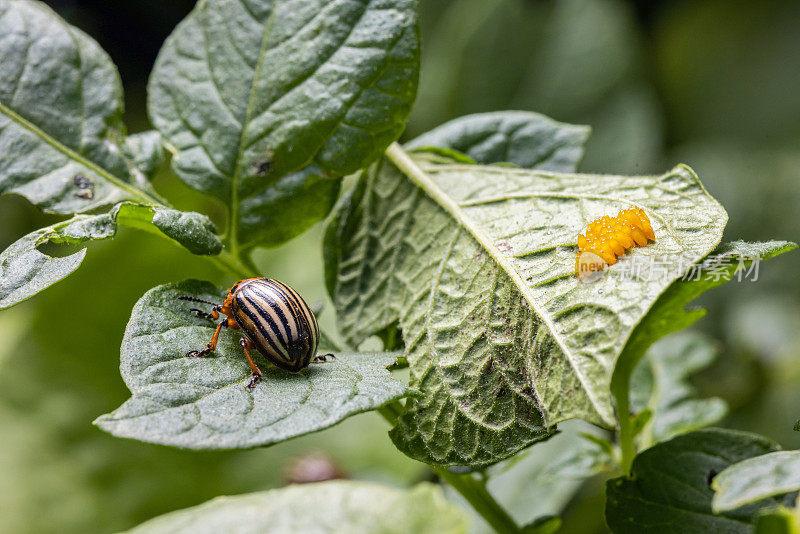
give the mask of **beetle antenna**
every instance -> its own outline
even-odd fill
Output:
[[[176,297],[180,300],[195,302],[198,302],[208,304],[213,306],[217,306],[217,304],[213,302],[208,301],[194,297],[185,295],[183,295]]]

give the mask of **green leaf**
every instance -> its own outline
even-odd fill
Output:
[[[419,65],[416,0],[290,0],[279,2],[272,0],[210,0],[199,3],[167,40],[156,62],[149,86],[149,111],[155,125],[177,152],[171,161],[176,173],[189,185],[224,200],[230,208],[236,236],[241,228],[243,243],[256,238],[246,233],[263,218],[262,199],[252,199],[249,213],[238,215],[239,203],[265,189],[280,178],[311,164],[334,176],[346,175],[374,161],[386,147],[400,135],[416,93]]]
[[[27,299],[66,277],[79,267],[86,253],[85,248],[64,257],[51,256],[38,249],[46,243],[67,244],[80,244],[90,240],[96,240],[114,237],[119,225],[141,229],[156,235],[169,237],[195,254],[211,255],[221,252],[222,244],[214,232],[214,224],[204,215],[192,212],[180,212],[172,209],[125,203],[120,203],[108,213],[97,215],[77,215],[72,218],[35,231],[21,238],[0,254],[0,309],[7,308]]]
[[[247,240],[241,245],[245,247],[257,246],[275,247],[296,237],[327,216],[339,195],[341,180],[327,177],[320,170],[313,166],[309,166],[301,170],[280,178],[276,183],[259,193],[242,201],[239,212],[240,234]]]
[[[371,534],[411,533],[426,534],[466,534],[466,522],[460,510],[446,501],[438,487],[430,484],[421,484],[410,490],[399,490],[371,483],[352,481],[331,481],[321,483],[290,486],[285,488],[230,497],[218,497],[201,505],[160,516],[130,530],[130,534],[159,534],[241,532],[278,533],[295,532]]]
[[[23,0],[0,0],[0,84],[0,176],[0,194],[17,193],[46,211],[58,213],[83,212],[126,200],[153,203],[154,197],[134,187],[136,181],[118,143],[124,134],[122,89],[117,70],[105,52],[87,35],[66,23],[42,3]]]
[[[84,220],[95,218],[87,216],[77,216],[65,225],[60,224],[36,230],[15,242],[0,254],[0,309],[7,308],[27,299],[69,275],[79,267],[86,253],[86,248],[64,257],[51,257],[36,249],[39,244],[48,241],[50,237],[59,234],[73,224],[80,225]]]
[[[748,267],[754,269],[760,262],[797,248],[795,243],[780,241],[753,243],[734,241],[721,246],[708,258],[703,262],[691,266],[685,276],[675,281],[663,292],[644,318],[633,330],[616,365],[612,382],[612,389],[617,397],[628,390],[631,373],[649,347],[656,341],[667,334],[686,328],[704,316],[706,310],[697,308],[687,309],[687,305],[701,294],[725,283],[735,277],[745,279]]]
[[[778,451],[742,461],[727,468],[715,477],[711,486],[716,492],[712,505],[716,513],[732,510],[760,500],[800,490],[800,451]]]
[[[556,484],[570,480],[579,482],[596,475],[609,472],[615,470],[615,462],[611,445],[606,439],[600,436],[597,429],[576,421],[570,421],[559,427],[559,436],[567,432],[576,435],[579,439],[571,437],[561,440],[562,445],[549,460],[539,476],[540,480],[544,483]],[[529,455],[538,455],[542,444],[530,449]],[[566,505],[568,501],[564,501],[562,505]],[[585,432],[578,432],[581,428]]]
[[[131,172],[142,187],[151,179],[164,163],[165,159],[161,136],[157,131],[150,130],[143,132],[131,135],[125,138],[121,147],[123,155],[131,164]]]
[[[554,423],[575,417],[611,427],[615,422],[609,389],[614,364],[632,330],[660,295],[683,272],[671,272],[650,282],[625,275],[624,267],[657,257],[680,258],[688,265],[707,255],[718,243],[726,220],[725,210],[706,193],[693,171],[682,166],[662,176],[631,177],[561,174],[497,167],[429,163],[413,159],[394,144],[387,153],[403,171],[387,160],[371,169],[345,198],[327,231],[325,249],[327,281],[345,338],[353,345],[399,320],[411,369],[411,384],[424,394],[407,402],[407,412],[390,435],[403,452],[428,463],[474,465],[495,462],[548,435]],[[640,205],[650,213],[658,240],[654,244],[633,250],[625,261],[606,270],[603,279],[585,284],[575,277],[575,239],[589,221],[633,204]]]
[[[793,428],[794,431],[796,431],[800,432],[800,420],[797,420]]]
[[[560,123],[537,113],[520,111],[502,111],[463,116],[448,122],[416,138],[405,145],[409,149],[431,146],[453,149],[468,156],[478,163],[489,164],[508,162],[524,168],[561,172],[574,172],[584,153],[584,147],[590,132],[590,127]]]
[[[756,521],[755,530],[755,534],[800,534],[800,519],[796,510],[791,510],[782,506],[760,511]]]
[[[608,438],[598,436],[586,432],[581,434],[582,437],[598,446],[603,453],[609,458],[615,458],[617,453],[614,446]]]
[[[779,446],[767,438],[749,433],[717,429],[708,429],[685,434],[659,444],[639,454],[634,460],[631,478],[621,477],[608,481],[606,488],[606,522],[614,534],[640,534],[674,532],[683,534],[704,533],[751,533],[753,528],[750,523],[759,507],[775,505],[776,501],[767,501],[717,515],[712,512],[711,504],[713,493],[708,481],[729,466],[745,459],[777,450]]]
[[[134,226],[132,220],[135,216],[138,221],[149,222],[152,213],[152,224],[165,235],[175,240],[194,254],[203,255],[212,255],[219,254],[222,249],[222,244],[215,232],[216,228],[207,216],[196,212],[184,212],[172,209],[156,207],[152,208],[123,204],[118,219],[122,224]],[[149,223],[144,229],[151,229]]]
[[[121,351],[121,374],[133,397],[112,413],[98,418],[95,423],[104,430],[117,436],[192,449],[226,449],[264,446],[329,427],[352,415],[375,409],[388,402],[402,398],[411,393],[404,384],[393,379],[386,367],[394,362],[398,355],[390,353],[371,354],[339,353],[330,362],[316,363],[294,375],[270,365],[254,350],[253,355],[264,374],[262,381],[251,391],[245,387],[250,377],[250,370],[238,341],[242,334],[235,331],[222,332],[215,355],[203,358],[186,357],[188,351],[205,347],[216,325],[189,313],[191,304],[178,300],[178,295],[190,295],[214,302],[220,302],[225,292],[206,282],[190,280],[181,283],[159,286],[147,292],[134,308],[123,339]]]
[[[727,413],[727,404],[720,398],[698,399],[696,390],[687,382],[691,375],[706,368],[717,358],[718,348],[712,340],[699,333],[688,332],[673,335],[653,345],[633,373],[631,385],[631,407],[634,412],[650,410],[654,416],[644,427],[640,440],[640,449],[648,448],[651,444],[666,440],[676,435],[707,427],[721,420]]]

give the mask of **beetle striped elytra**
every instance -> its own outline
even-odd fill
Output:
[[[587,227],[585,235],[579,235],[577,240],[579,251],[576,257],[576,275],[580,278],[604,268],[617,262],[617,257],[623,254],[632,247],[647,245],[648,241],[655,241],[655,235],[648,217],[642,208],[632,207],[621,211],[616,217],[605,216],[590,223]]]
[[[182,300],[205,303],[213,306],[210,313],[194,308],[190,310],[200,317],[216,320],[222,315],[228,316],[217,325],[210,341],[203,350],[187,352],[187,356],[204,357],[216,349],[221,328],[240,329],[244,335],[240,342],[252,372],[252,378],[247,387],[252,389],[263,375],[248,351],[256,348],[270,363],[291,372],[297,372],[306,367],[313,361],[326,361],[326,355],[315,356],[319,341],[319,328],[315,316],[303,298],[290,287],[278,281],[266,278],[249,278],[238,282],[231,287],[221,305],[190,296],[178,296]]]

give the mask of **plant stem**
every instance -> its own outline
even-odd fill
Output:
[[[427,466],[463,496],[470,504],[496,532],[513,534],[522,532],[513,519],[493,497],[486,489],[485,484],[469,473],[463,474],[454,473],[446,467],[432,466]],[[397,400],[379,407],[378,411],[392,426],[396,425],[399,417],[403,412],[403,407]]]
[[[224,250],[216,256],[205,256],[208,260],[221,270],[232,277],[237,280],[259,276],[255,268],[252,263],[249,265],[243,262],[240,258],[236,258],[229,250]]]
[[[478,480],[471,474],[457,474],[444,467],[430,467],[441,479],[445,481],[458,491],[497,533],[521,533],[522,531],[508,514],[487,491],[484,483]]]
[[[250,274],[250,277],[254,277],[261,276],[258,268],[253,261],[251,255],[249,251],[245,252],[240,252],[240,259],[242,264],[246,267]]]
[[[612,376],[610,389],[616,403],[617,418],[619,423],[619,432],[618,437],[621,454],[620,466],[624,474],[629,477],[636,451],[632,421],[630,411],[630,383],[634,367],[640,358],[627,357],[623,354],[618,358],[617,365]]]
[[[617,413],[619,424],[619,441],[621,453],[620,467],[626,476],[630,476],[633,460],[636,454],[629,404],[628,388],[624,388],[625,391],[613,392],[616,400]]]
[[[395,426],[403,412],[403,407],[399,401],[392,401],[378,408],[378,411],[390,425]]]
[[[236,216],[237,218],[238,207],[232,205],[228,213],[228,222],[224,238],[225,246],[237,260],[241,261],[238,238]],[[233,202],[239,202],[235,198]]]

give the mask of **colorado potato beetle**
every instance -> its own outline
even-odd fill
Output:
[[[297,372],[306,367],[313,361],[326,361],[326,357],[333,354],[315,356],[319,341],[319,327],[314,314],[301,296],[290,287],[278,281],[266,278],[250,278],[238,282],[231,287],[221,305],[191,296],[178,296],[182,300],[205,303],[213,306],[210,313],[197,309],[190,309],[196,316],[216,321],[222,313],[227,316],[217,326],[206,348],[188,352],[186,356],[205,357],[216,349],[221,328],[240,329],[244,335],[240,342],[252,372],[251,380],[247,387],[253,389],[263,374],[251,357],[249,350],[256,349],[270,362],[280,368],[292,372]]]
[[[585,234],[578,235],[578,253],[576,259],[576,275],[580,278],[604,268],[617,262],[617,257],[623,255],[627,250],[636,246],[645,246],[649,241],[655,241],[655,235],[648,217],[642,208],[632,207],[621,211],[616,217],[605,216],[588,224]]]

